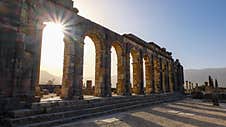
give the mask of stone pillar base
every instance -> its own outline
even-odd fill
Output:
[[[131,96],[133,94],[129,93],[124,93],[123,96]]]
[[[21,109],[25,108],[29,108],[31,105],[33,101],[33,99],[32,98],[28,98],[28,96],[26,99],[22,100],[21,98],[15,97],[7,97],[5,98],[0,98],[0,115],[6,113],[10,112],[9,111]]]
[[[61,97],[62,100],[81,100],[85,98],[82,96],[72,96],[70,97]]]

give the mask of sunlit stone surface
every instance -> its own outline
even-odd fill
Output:
[[[210,103],[206,103],[198,100],[184,99],[186,100],[179,101],[172,103],[167,103],[162,105],[158,105],[151,107],[140,109],[133,111],[121,113],[116,114],[87,120],[85,121],[62,125],[62,127],[73,127],[77,126],[92,127],[136,127],[177,127],[175,126],[182,127],[204,127],[208,126],[215,127],[225,127],[226,125],[226,116],[225,118],[226,113],[225,108],[226,110],[226,104],[221,104],[221,106],[219,107],[212,106],[212,104]],[[183,105],[184,106],[179,106],[179,105]]]

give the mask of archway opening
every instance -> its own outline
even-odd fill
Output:
[[[144,93],[146,93],[146,85],[147,79],[146,81],[147,71],[149,71],[145,69],[147,68],[146,65],[147,64],[144,58],[142,59],[143,63],[143,83]]]
[[[130,55],[130,77],[131,91],[132,95],[134,93],[133,90],[134,85],[133,84],[133,70],[134,72],[133,67],[133,58],[131,52]]]
[[[117,90],[118,76],[118,72],[117,67],[118,63],[116,50],[114,46],[112,46],[111,51],[111,87],[112,95],[116,95],[117,94]]]
[[[123,63],[123,59],[122,56],[123,58],[122,52],[123,54],[123,50],[121,46],[118,42],[114,42],[112,45],[111,52],[111,83],[112,95],[124,95],[125,93],[125,86],[124,82],[125,80],[124,74],[125,72]]]
[[[130,56],[130,62],[131,66],[130,68],[131,84],[131,93],[134,94],[140,94],[141,90],[140,92],[141,85],[140,87],[141,83],[141,78],[140,80],[141,76],[140,78],[141,74],[140,76],[141,72],[140,74],[141,71],[140,68],[141,70],[140,66],[141,67],[139,59],[139,51],[138,53],[135,49],[131,49]]]
[[[64,30],[63,25],[62,25],[58,23],[48,22],[43,23],[46,25],[43,31],[42,39],[41,56],[40,70],[39,81],[40,93],[39,93],[41,97],[41,101],[56,100],[60,100],[61,89],[62,83],[63,68],[64,52]]]
[[[151,61],[149,57],[150,56],[145,55],[143,59],[144,74],[144,88],[145,88],[144,90],[145,94],[151,94],[151,93],[153,89],[152,86],[153,88],[152,84],[153,86],[153,81],[152,83],[153,79],[151,73],[154,73],[152,72],[151,71]]]
[[[84,40],[84,48],[83,65],[83,94],[85,95],[84,97],[86,98],[94,96],[95,82],[96,81],[95,78],[96,57],[96,50],[94,41],[88,36],[86,36]]]

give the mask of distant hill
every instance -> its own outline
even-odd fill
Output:
[[[211,77],[218,80],[219,87],[220,86],[226,87],[226,68],[209,68],[207,69],[195,69],[185,70],[185,81],[187,80],[195,83],[204,84],[205,81],[208,81],[208,76],[211,75]]]
[[[41,70],[40,73],[40,82],[38,83],[42,84],[46,84],[49,80],[53,80],[54,78],[54,84],[61,84],[61,79],[62,81],[61,77],[59,77],[49,73],[49,72]]]
[[[61,84],[61,79],[62,81],[61,77],[57,76],[54,75],[46,71],[42,70],[40,72],[40,84],[45,84],[49,81],[47,80],[51,80],[55,79],[54,83],[57,84]],[[113,76],[112,77],[112,86],[115,87],[116,87],[117,80],[117,76],[115,75]],[[85,81],[88,80],[93,80],[94,81],[94,77],[84,77]],[[94,84],[94,82],[92,83]]]
[[[213,78],[218,80],[219,86],[223,86],[226,87],[226,68],[210,68],[208,69],[189,69],[184,71],[185,75],[185,80],[191,81],[195,83],[204,84],[205,81],[208,81],[208,76],[211,75],[212,77]],[[56,76],[46,71],[41,71],[40,74],[40,83],[43,84],[47,83],[48,79],[49,80],[55,79],[55,84],[61,84],[61,77]],[[117,80],[117,76],[115,75],[113,76],[112,77],[112,86],[115,87],[116,87]],[[83,78],[86,80],[94,80],[94,78],[88,77]]]

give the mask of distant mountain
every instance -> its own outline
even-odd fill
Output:
[[[195,83],[204,84],[205,81],[208,81],[208,76],[210,75],[214,80],[217,79],[218,81],[219,86],[224,87],[226,87],[226,68],[209,68],[205,69],[195,69],[185,70],[184,75],[185,73],[185,81],[190,81]]]
[[[54,84],[61,84],[61,79],[62,81],[61,77],[57,76],[54,75],[49,73],[49,72],[42,70],[40,72],[40,82],[38,83],[42,84],[46,84],[49,80],[53,80],[54,78]]]
[[[212,77],[213,78],[218,80],[219,87],[220,86],[226,87],[226,68],[210,68],[208,69],[189,69],[184,71],[185,75],[185,81],[190,81],[194,83],[204,84],[205,81],[208,81],[208,76],[211,75]],[[53,75],[46,71],[41,70],[40,75],[40,83],[42,84],[46,84],[48,81],[49,80],[55,79],[55,84],[61,84],[61,77]],[[112,87],[116,87],[117,80],[117,76],[115,75],[113,75],[111,80],[112,84]],[[94,77],[84,77],[85,81],[88,80],[92,80],[94,81]],[[94,84],[94,82],[92,83]]]
[[[54,75],[46,71],[42,70],[40,72],[40,84],[46,84],[49,80],[53,80],[54,78],[54,83],[57,84],[61,84],[61,79],[62,81],[61,77],[57,76]],[[111,80],[112,84],[112,87],[116,88],[114,87],[116,87],[117,79],[117,75],[113,75],[115,76],[112,76],[112,82]],[[84,82],[85,80],[84,84],[86,81],[87,80],[93,80],[93,83],[91,84],[94,84],[94,77],[84,77]]]

